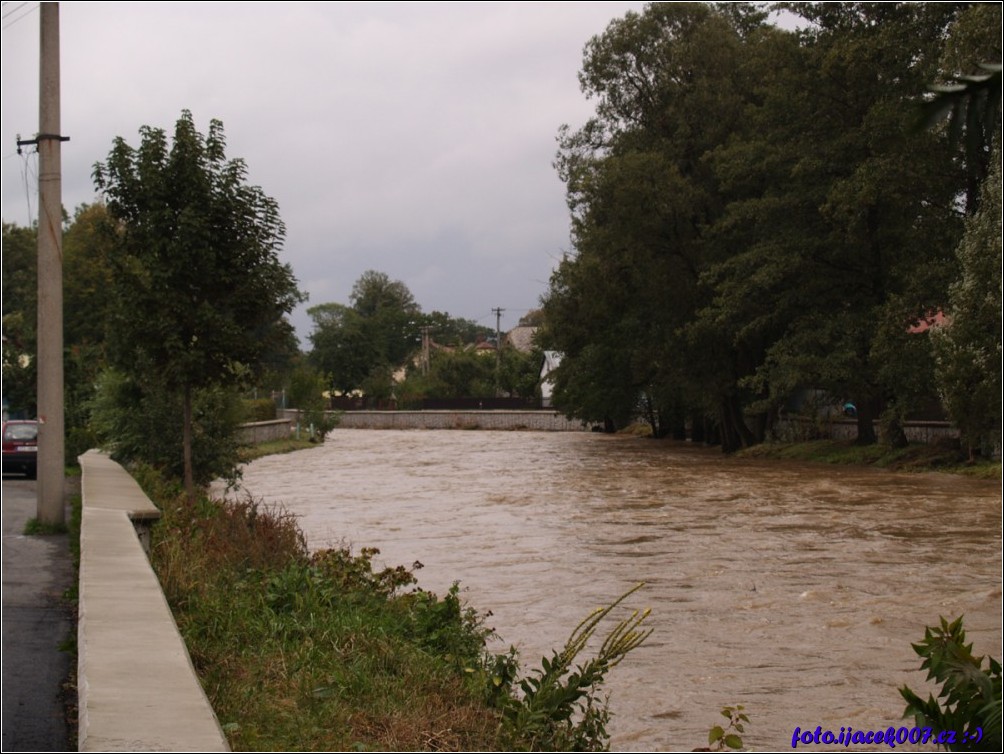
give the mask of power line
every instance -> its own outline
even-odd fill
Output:
[[[25,6],[29,4],[28,2],[23,2],[16,8],[10,11],[3,13],[0,19],[6,19],[11,15],[15,13]],[[5,6],[10,3],[4,3]]]
[[[21,15],[2,26],[2,29],[7,29],[25,18],[40,7],[36,4],[34,7],[30,8]],[[24,6],[19,6],[19,8],[9,12],[8,16],[14,13]]]

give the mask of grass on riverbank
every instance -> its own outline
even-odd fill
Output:
[[[936,445],[912,444],[904,448],[893,448],[885,444],[855,445],[852,441],[840,440],[818,440],[799,443],[764,443],[738,452],[735,456],[743,458],[770,458],[843,464],[868,465],[895,471],[925,472],[930,471],[947,472],[988,479],[1001,479],[1001,462],[983,459],[971,463],[959,449]]]
[[[284,454],[317,446],[316,442],[305,439],[290,438],[239,447],[238,454],[240,463],[248,463],[259,458],[269,455]]]
[[[372,549],[355,556],[343,549],[310,554],[292,516],[248,500],[226,503],[204,500],[192,506],[178,496],[165,504],[163,521],[156,529],[152,558],[200,678],[233,748],[243,750],[475,750],[493,747],[499,716],[485,704],[486,677],[480,669],[485,630],[472,612],[463,609],[455,592],[442,600],[426,592],[402,593],[414,579],[402,568],[375,573],[371,567]]]
[[[374,571],[371,560],[378,551],[337,549],[310,553],[293,515],[247,498],[238,502],[202,499],[192,504],[176,485],[166,484],[150,470],[133,473],[163,511],[153,534],[151,558],[203,686],[234,750],[606,750],[606,705],[599,696],[604,675],[650,634],[641,626],[648,614],[636,612],[616,625],[596,657],[568,672],[599,622],[639,587],[634,588],[606,609],[594,612],[575,630],[564,649],[531,676],[519,678],[516,651],[496,656],[486,653],[486,639],[493,633],[474,610],[462,604],[456,585],[442,598],[414,587],[415,577],[403,567]]]

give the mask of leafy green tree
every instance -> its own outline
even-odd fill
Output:
[[[311,362],[330,377],[333,389],[346,393],[362,388],[364,381],[382,397],[389,396],[389,374],[417,349],[421,312],[412,295],[403,282],[391,280],[385,273],[370,270],[364,273],[354,284],[350,297],[350,306],[334,303],[326,303],[307,310],[314,321],[314,328],[310,336],[313,347],[310,356]]]
[[[588,43],[580,80],[586,95],[597,100],[596,115],[579,130],[562,129],[557,168],[567,187],[576,255],[566,258],[554,275],[544,304],[545,326],[541,344],[565,355],[555,378],[555,405],[572,415],[616,427],[632,420],[644,403],[656,434],[663,434],[688,410],[714,413],[720,424],[730,427],[729,437],[747,439],[741,413],[732,408],[738,360],[725,339],[701,340],[688,336],[685,329],[706,296],[700,277],[714,256],[706,231],[723,210],[707,155],[743,127],[748,73],[743,63],[744,35],[759,23],[755,15],[724,13],[702,3],[650,4],[642,14],[628,13]]]
[[[2,305],[3,327],[3,395],[10,403],[11,410],[31,417],[35,416],[37,403],[36,394],[37,267],[37,236],[34,228],[26,228],[4,222],[2,226]]]
[[[107,335],[107,325],[112,313],[113,298],[107,294],[113,283],[111,263],[115,239],[114,221],[103,203],[79,206],[63,235],[64,316],[64,341],[68,346],[104,345]]]
[[[428,328],[432,339],[437,343],[449,346],[459,346],[471,344],[494,336],[494,330],[471,320],[453,317],[444,312],[434,311],[427,314],[423,313],[419,320],[421,325]]]
[[[191,114],[186,110],[177,122],[170,145],[164,130],[143,126],[140,145],[134,148],[118,137],[106,162],[95,165],[94,178],[118,227],[111,258],[115,302],[108,335],[111,360],[122,371],[142,379],[154,374],[169,394],[179,395],[182,412],[181,450],[186,490],[193,497],[193,397],[197,391],[241,384],[260,367],[263,354],[284,331],[281,321],[303,297],[289,267],[278,260],[285,232],[276,203],[259,188],[246,183],[247,168],[243,160],[226,158],[223,124],[213,120],[205,137],[197,130]]]
[[[791,82],[782,89],[764,89],[764,104],[752,114],[760,120],[758,135],[742,146],[767,157],[763,164],[780,170],[765,171],[749,161],[725,169],[747,189],[731,206],[746,225],[738,236],[755,239],[732,260],[733,297],[772,302],[769,309],[784,322],[783,333],[769,332],[769,346],[758,373],[762,385],[780,399],[797,385],[824,388],[839,399],[851,399],[857,406],[859,443],[875,442],[873,422],[884,410],[894,419],[908,413],[915,386],[908,371],[888,367],[916,361],[915,344],[903,335],[912,323],[943,306],[953,266],[946,251],[956,245],[961,223],[954,200],[965,181],[940,135],[911,129],[912,103],[937,71],[945,35],[959,9],[955,6],[901,3],[786,4],[810,23],[786,72]]]
[[[307,310],[315,325],[309,337],[313,346],[309,356],[310,362],[328,377],[330,386],[335,390],[346,394],[358,388],[374,366],[381,363],[382,357],[376,346],[368,337],[362,315],[350,307],[335,303],[324,303]]]
[[[745,345],[756,373],[739,381],[764,397],[759,404],[774,412],[800,387],[822,388],[858,406],[858,441],[875,442],[873,420],[884,413],[890,438],[902,440],[901,419],[931,394],[930,357],[925,338],[909,338],[908,327],[943,305],[952,270],[948,254],[960,230],[955,198],[964,180],[939,135],[912,130],[913,101],[937,69],[943,37],[958,9],[904,4],[845,3],[824,6],[797,3],[784,5],[812,22],[802,34],[764,33],[751,48],[750,64],[761,72],[746,118],[751,127],[716,151],[712,161],[728,206],[713,230],[721,259],[704,276],[715,297],[701,315],[701,325],[724,325],[726,337]]]
[[[542,359],[542,353],[536,349],[526,353],[521,352],[515,348],[505,346],[501,349],[496,380],[497,392],[510,396],[530,400],[534,399],[537,394],[540,370]]]
[[[471,350],[464,349],[452,351],[439,351],[433,354],[430,367],[429,396],[441,398],[487,398],[495,395],[494,373],[495,365],[494,359]]]
[[[68,458],[72,459],[99,443],[90,428],[90,406],[101,371],[106,368],[108,361],[106,342],[114,297],[108,294],[113,285],[110,258],[114,242],[114,223],[103,203],[78,206],[63,235],[64,340],[65,348],[64,371],[65,418],[67,437],[66,447]]]
[[[380,363],[373,366],[397,366],[416,349],[417,321],[420,314],[420,309],[406,285],[400,281],[392,281],[384,272],[366,271],[355,283],[350,296],[351,307],[363,318],[365,334],[380,357]]]
[[[980,189],[990,172],[994,137],[1001,125],[1001,110],[1002,8],[999,3],[969,3],[959,12],[949,32],[942,57],[940,83],[929,87],[937,94],[924,103],[922,109],[925,125],[930,126],[949,118],[949,137],[953,144],[962,146],[961,160],[966,168],[966,215],[973,215],[979,209]]]
[[[948,325],[932,331],[937,362],[937,376],[944,403],[952,419],[960,429],[971,456],[976,448],[999,449],[1001,441],[1001,370],[1002,347],[1001,334],[1002,300],[1002,182],[999,145],[996,151],[998,157],[984,186],[980,210],[967,220],[965,235],[957,250],[962,275],[951,287]]]

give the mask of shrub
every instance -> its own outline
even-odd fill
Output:
[[[923,641],[912,645],[916,653],[923,658],[921,669],[928,669],[927,679],[943,684],[937,699],[931,694],[926,701],[905,686],[899,691],[908,704],[903,716],[914,718],[919,726],[931,728],[935,734],[948,733],[955,741],[945,741],[946,748],[953,751],[1002,751],[1002,680],[1000,663],[992,658],[976,657],[971,652],[972,644],[967,644],[961,616],[949,624],[942,616],[939,626],[926,628]],[[987,659],[987,669],[983,668],[983,659]]]
[[[263,399],[244,399],[245,422],[251,422],[270,421],[276,419],[276,409],[275,402],[269,398]]]
[[[124,463],[141,462],[149,464],[166,474],[178,478],[183,476],[184,462],[182,453],[183,409],[182,397],[154,379],[140,380],[113,370],[107,370],[101,374],[91,405],[91,427],[103,447],[111,452],[114,459]],[[216,388],[196,392],[193,398],[193,436],[192,441],[194,481],[198,484],[207,484],[215,478],[222,477],[231,480],[237,477],[237,428],[243,417],[239,398],[234,391]]]

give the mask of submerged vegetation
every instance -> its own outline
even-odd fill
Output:
[[[372,561],[378,550],[337,548],[311,553],[292,514],[254,501],[190,500],[183,494],[147,471],[139,479],[165,511],[153,539],[152,559],[200,678],[232,747],[241,750],[605,750],[609,713],[598,692],[607,672],[650,635],[642,625],[648,613],[635,612],[618,621],[623,601],[639,587],[592,614],[576,628],[563,649],[522,679],[516,650],[491,655],[485,643],[494,633],[483,616],[462,602],[456,583],[443,598],[415,587],[414,575],[403,567],[375,570]],[[589,639],[608,618],[616,623],[595,657],[573,668]]]

